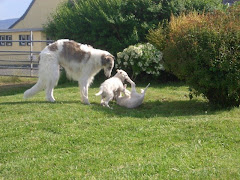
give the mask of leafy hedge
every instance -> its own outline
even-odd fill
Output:
[[[221,0],[142,0],[72,0],[59,7],[49,20],[49,21],[45,26],[45,30],[48,36],[54,39],[68,38],[80,42],[93,45],[95,47],[108,50],[115,55],[127,47],[142,42],[146,42],[146,35],[150,29],[156,28],[159,22],[170,18],[171,13],[176,15],[183,11],[195,9],[198,11],[210,11],[214,9],[221,9],[222,7]]]
[[[170,23],[164,28],[160,26],[159,29],[150,32],[148,36],[149,41],[161,50],[163,50],[164,58],[164,67],[181,79],[186,81],[195,92],[198,95],[202,93],[211,103],[223,106],[236,106],[240,105],[240,5],[237,5],[230,8],[225,12],[220,11],[200,15],[196,12],[186,15],[182,15],[178,17],[172,16]]]

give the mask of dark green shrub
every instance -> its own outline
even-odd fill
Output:
[[[145,37],[149,30],[156,28],[160,21],[171,19],[170,18],[171,13],[177,16],[180,12],[195,9],[198,11],[210,11],[214,9],[222,8],[221,0],[141,0],[71,0],[61,5],[49,20],[49,21],[45,26],[45,31],[50,38],[55,39],[72,39],[79,42],[92,45],[96,48],[104,49],[116,56],[118,52],[120,52],[127,47],[134,44],[146,42],[146,38]],[[63,74],[62,80],[66,79]]]
[[[194,89],[196,94],[198,95],[202,93],[211,103],[222,106],[238,106],[240,103],[240,5],[228,9],[226,12],[219,12],[199,15],[197,12],[186,15],[182,15],[178,17],[172,17],[172,19],[166,28],[161,27],[157,30],[151,31],[148,37],[149,41],[161,50],[163,50],[164,58],[164,67],[181,79],[186,81],[190,87]]]
[[[60,77],[58,83],[59,84],[65,84],[63,83],[69,82],[69,78],[68,80],[66,73],[64,69],[62,69],[60,73]]]
[[[98,48],[109,50],[114,55],[130,45],[133,45],[142,42],[147,42],[145,37],[149,30],[149,29],[156,28],[159,23],[165,19],[169,19],[171,14],[172,13],[176,15],[183,11],[195,9],[199,11],[203,10],[207,11],[222,7],[221,0],[158,0],[83,0],[72,0],[60,6],[56,12],[52,16],[49,21],[45,26],[45,30],[48,36],[54,39],[68,38],[82,43],[86,43]]]

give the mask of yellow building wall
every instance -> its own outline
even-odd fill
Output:
[[[35,28],[42,28],[44,24],[46,24],[51,13],[53,13],[56,9],[62,2],[66,1],[68,0],[35,0],[35,1],[30,9],[24,18],[25,19],[20,20],[12,29],[16,29]]]
[[[33,0],[32,6],[25,13],[15,25],[8,30],[0,31],[0,35],[4,36],[11,35],[13,41],[19,40],[19,35],[31,35],[30,29],[32,29],[33,35],[33,40],[46,40],[46,34],[39,29],[43,29],[43,25],[47,23],[49,17],[50,17],[51,13],[55,12],[56,8],[63,2],[69,0]],[[12,52],[1,52],[2,51],[30,51],[30,46],[27,45],[23,46],[20,45],[19,42],[12,42],[12,46],[0,46],[0,67],[2,65],[18,65],[21,67],[25,67],[31,63],[30,59],[30,52],[26,53]],[[22,76],[37,75],[37,71],[33,70],[13,69],[0,69],[0,75],[13,74],[11,75]],[[32,51],[42,51],[46,47],[47,43],[45,42],[33,42]],[[35,53],[33,56],[33,62],[35,68],[38,63],[38,57],[39,53]]]
[[[27,55],[22,53],[9,53],[3,52],[5,53],[0,53],[0,60],[30,60],[30,54]],[[0,46],[0,51],[30,51],[31,46],[25,45],[26,46],[22,46],[18,43],[20,42],[12,42],[12,45],[10,46]],[[31,35],[31,32],[27,32],[23,31],[24,32],[0,32],[0,35],[12,35],[12,40],[19,40],[19,35]],[[32,47],[32,51],[41,51],[46,47],[47,43],[45,42],[34,42]],[[33,34],[33,40],[46,40],[46,34],[41,31],[34,31]],[[38,54],[34,54],[34,60],[38,60],[37,59]],[[4,54],[6,55],[3,55]],[[19,55],[16,55],[17,54]]]

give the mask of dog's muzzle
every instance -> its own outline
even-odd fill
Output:
[[[111,67],[105,67],[104,69],[104,73],[107,78],[109,78],[110,77],[112,72],[113,66]]]
[[[112,70],[108,71],[110,70],[104,70],[104,73],[107,78],[109,78],[111,75]]]

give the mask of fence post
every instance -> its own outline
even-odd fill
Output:
[[[31,41],[30,44],[30,77],[32,77],[33,71],[33,52],[32,54],[33,48],[33,41],[32,43],[33,39],[33,33],[31,30],[30,41]]]

